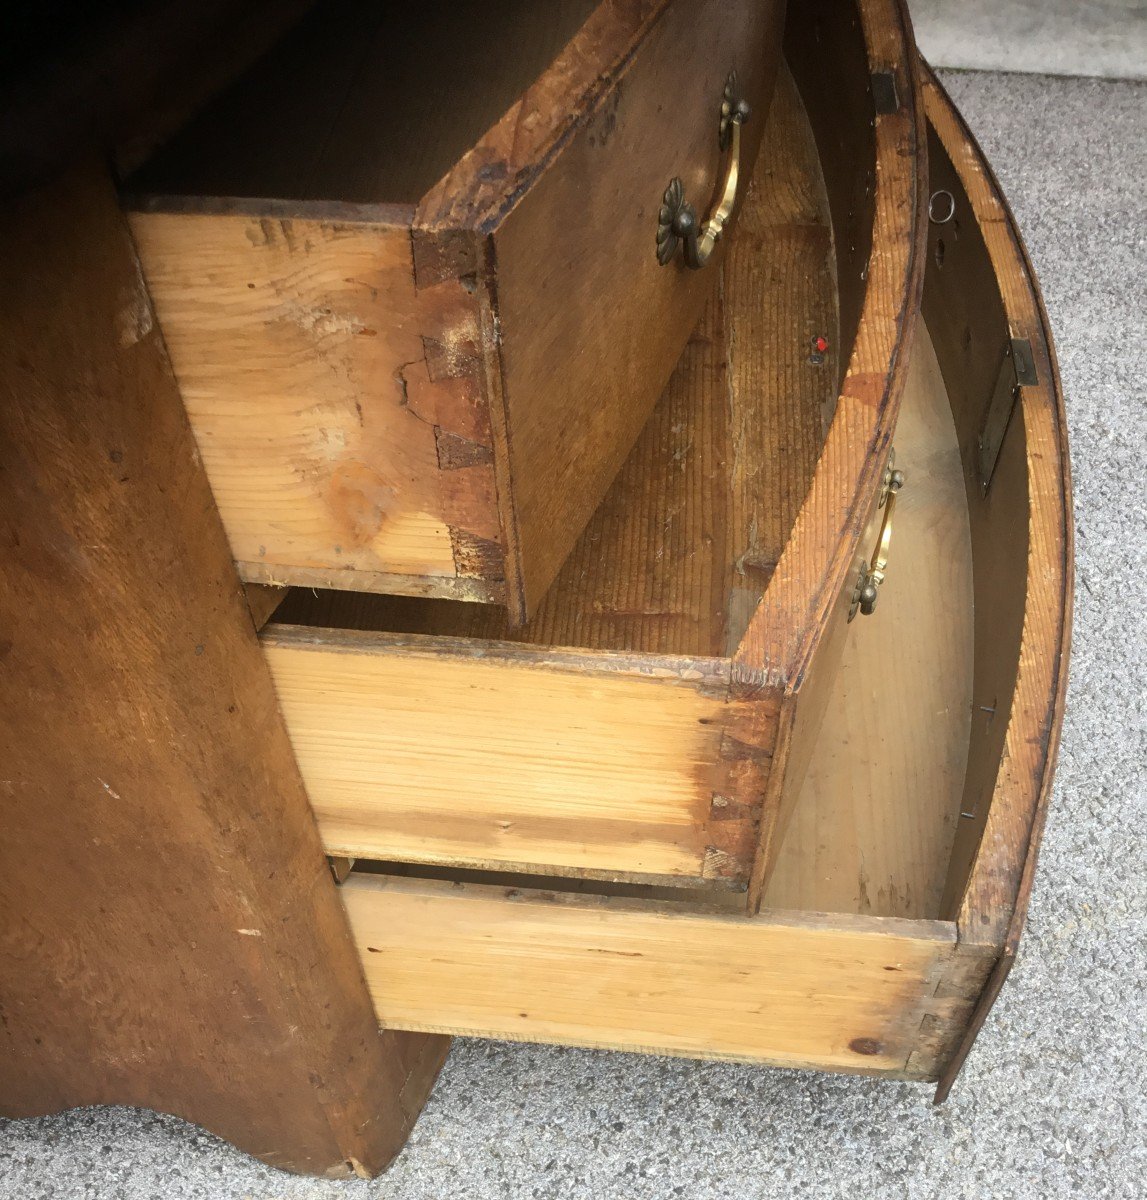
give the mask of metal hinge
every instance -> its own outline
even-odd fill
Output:
[[[978,440],[978,460],[981,490],[983,494],[987,493],[1002,447],[1003,441],[1022,387],[1036,385],[1038,381],[1030,340],[1026,339],[1011,339],[1005,346],[992,394],[986,409],[984,420]]]

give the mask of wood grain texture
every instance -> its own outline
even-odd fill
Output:
[[[736,70],[739,89],[754,111],[742,139],[746,178],[756,156],[779,62],[783,8],[779,2],[730,4],[720,0],[670,4],[634,53],[624,58],[609,91],[588,107],[554,158],[504,217],[492,236],[500,335],[501,409],[491,410],[494,422],[504,419],[515,522],[511,540],[523,565],[524,609],[533,612],[631,450],[716,280],[717,258],[701,272],[690,271],[679,261],[662,267],[654,254],[657,211],[666,187],[676,175],[702,215],[722,179],[723,157],[715,133],[727,75]]]
[[[530,5],[518,0],[403,9],[406,30],[359,0],[326,7],[126,185],[142,257],[241,571],[247,580],[348,588],[504,603],[517,624],[535,608],[628,454],[716,281],[716,265],[701,273],[656,263],[656,216],[665,187],[678,174],[703,213],[724,165],[716,134],[726,76],[734,68],[755,114],[743,136],[743,170],[752,168],[780,56],[782,4],[611,0]],[[498,46],[499,70],[485,68],[490,46]]]
[[[375,634],[320,634],[273,625],[262,639],[283,712],[328,854],[521,870],[681,877],[695,882],[719,872],[712,865],[731,833],[723,814],[710,817],[723,728],[721,695],[728,682],[705,663],[642,663],[569,652],[563,656],[509,646]]]
[[[750,908],[756,907],[775,863],[779,840],[800,789],[802,768],[826,702],[826,686],[814,689],[802,705],[801,688],[814,666],[822,681],[833,677],[844,640],[840,631],[860,559],[859,539],[868,526],[895,425],[922,285],[926,189],[923,123],[916,55],[906,8],[895,0],[864,0],[852,36],[864,36],[869,70],[892,75],[900,105],[895,111],[866,116],[862,108],[840,104],[832,116],[834,138],[841,123],[850,122],[850,137],[871,145],[873,180],[871,249],[861,269],[863,300],[837,404],[813,479],[771,583],[748,626],[734,658],[734,688],[747,697],[767,687],[783,691],[775,762],[784,766],[770,772],[761,823],[762,835],[750,891]],[[825,173],[837,238],[842,233],[835,176]],[[823,157],[831,142],[817,126],[827,113],[815,105],[809,112]],[[847,22],[826,8],[818,22],[847,32]],[[838,245],[838,285],[843,298],[851,286]],[[805,82],[797,75],[798,87],[826,86],[824,76]],[[793,64],[809,62],[809,54],[792,54]],[[805,37],[816,31],[818,21],[807,23]]]
[[[944,1099],[1007,976],[1023,931],[1051,785],[1065,698],[1072,611],[1073,555],[1070,473],[1063,399],[1049,324],[1029,258],[1001,191],[977,144],[935,79],[929,76],[925,90],[928,117],[960,184],[954,191],[961,228],[974,221],[983,241],[964,241],[964,254],[986,254],[1011,335],[1031,342],[1039,383],[1022,387],[986,497],[969,479],[973,547],[1019,524],[1028,527],[1026,553],[1000,574],[976,579],[977,607],[1002,587],[1023,592],[1022,632],[1017,645],[1011,625],[1002,626],[995,645],[999,658],[1016,663],[1014,691],[994,697],[994,721],[1007,723],[989,805],[980,807],[957,841],[953,858],[953,878],[946,901],[954,906],[962,944],[990,947],[998,956],[961,1042],[951,1050],[936,1098]],[[943,256],[943,268],[934,265],[924,296],[929,325],[945,318],[944,291],[939,274],[958,268],[961,255]],[[974,726],[971,757],[986,756],[998,733]],[[940,351],[941,366],[958,387],[966,362]],[[970,764],[969,782],[978,787],[983,771],[973,774]],[[977,661],[976,689],[984,682],[981,664]],[[990,289],[980,302],[995,304]]]
[[[835,403],[841,353],[836,302],[837,265],[833,251],[831,221],[823,174],[805,108],[787,67],[779,78],[757,168],[724,264],[725,340],[727,429],[720,453],[728,479],[725,562],[726,580],[722,608],[724,656],[732,657],[772,576],[808,491]],[[821,336],[829,343],[818,359],[814,344]]]
[[[478,319],[474,297],[455,280],[419,290],[414,285],[409,229],[400,224],[136,211],[130,219],[181,391],[240,573],[254,582],[303,582],[301,568],[338,587],[383,573],[393,587],[400,577],[441,577],[447,587],[470,572],[458,549],[463,542],[500,543],[489,428],[481,395]]]
[[[715,1058],[726,1058],[841,1071],[904,1074],[937,980],[954,950],[954,931],[949,923],[780,914],[753,918],[685,913],[639,902],[352,875],[341,890],[379,1017],[389,1027]]]
[[[973,560],[961,457],[947,394],[926,330],[916,337],[896,430],[897,464],[908,480],[897,498],[889,566],[875,613],[847,624],[846,642],[805,778],[764,899],[765,907],[917,918],[938,917],[961,805],[972,712],[973,624]]]
[[[111,185],[94,169],[78,172],[5,208],[2,225],[6,283],[0,307],[0,506],[2,658],[8,684],[0,692],[5,837],[0,845],[0,984],[4,1013],[0,1050],[0,1111],[16,1117],[102,1102],[149,1106],[196,1121],[277,1167],[328,1175],[377,1172],[402,1146],[448,1043],[378,1031],[262,656]]]

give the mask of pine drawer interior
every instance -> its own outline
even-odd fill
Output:
[[[342,1],[317,5],[266,57],[123,182],[122,195],[157,315],[240,573],[244,580],[479,601],[502,606],[516,623],[534,610],[632,447],[702,309],[716,274],[658,258],[661,201],[674,178],[703,220],[726,172],[748,173],[756,155],[780,58],[784,0],[644,0],[635,4],[550,0],[469,0],[443,5]]]
[[[827,6],[822,25],[796,26],[757,164],[715,295],[631,456],[532,619],[517,629],[495,606],[297,588],[263,636],[302,772],[329,850],[344,857],[561,876],[682,889],[682,900],[729,891],[742,908],[759,908],[848,635],[858,572],[881,521],[885,477],[920,288],[923,150],[909,43],[837,21]],[[824,69],[808,38],[815,28],[848,82],[849,108],[805,110],[797,80]],[[887,75],[895,99],[877,109],[870,78]],[[911,603],[925,606],[938,584],[932,571]],[[874,26],[894,11],[876,3],[862,10]],[[895,613],[859,619],[863,625],[898,623]]]
[[[362,754],[361,733],[395,721],[412,694],[373,686],[361,695],[343,737],[320,717],[346,679],[298,667],[309,654],[361,663],[380,653],[425,688],[424,664],[526,656],[530,675],[547,678],[584,654],[604,655],[678,691],[752,713],[754,699],[735,694],[737,651],[794,562],[813,575],[798,540],[831,510],[826,462],[834,466],[854,367],[874,291],[872,259],[852,330],[840,242],[841,212],[792,79],[783,78],[751,195],[716,297],[623,473],[533,622],[511,634],[498,613],[453,604],[292,591],[262,637],[328,850],[359,861],[341,889],[381,1022],[390,1027],[720,1057],[950,1082],[1010,967],[1023,926],[1062,716],[1071,611],[1070,481],[1055,357],[1030,263],[990,169],[947,99],[925,71],[919,94],[928,119],[928,176],[909,227],[925,279],[887,373],[899,390],[860,439],[860,460],[892,443],[907,482],[897,495],[890,556],[874,613],[841,623],[835,657],[804,630],[799,676],[777,678],[777,722],[819,674],[822,703],[797,705],[785,762],[742,766],[752,788],[764,785],[751,862],[725,877],[648,869],[638,854],[618,868],[540,859],[444,854],[400,842],[392,818],[410,803],[393,788],[402,763]],[[879,474],[866,481],[850,479],[853,520],[828,553],[845,565],[804,596],[822,635],[848,595],[840,587],[873,552]],[[423,835],[490,793],[466,751],[453,761],[438,741],[439,774],[423,763]],[[581,830],[606,813],[599,835],[650,833],[622,788],[595,794],[601,761],[585,759],[583,782],[602,808],[574,814]],[[526,702],[483,730],[491,756],[502,757],[545,711]],[[571,731],[603,702],[600,681],[565,707]],[[643,732],[625,704],[605,712],[624,747]],[[328,767],[358,761],[367,772],[332,795]],[[434,714],[461,713],[485,684],[472,678]],[[352,794],[377,787],[380,800],[356,827]],[[676,783],[664,760],[644,759],[667,794]],[[873,247],[880,252],[881,173],[877,170]],[[530,802],[552,819],[561,801],[537,792]],[[779,141],[808,151],[798,159],[767,153]],[[435,738],[407,727],[402,736],[421,751]],[[686,718],[702,728],[715,714],[687,707]],[[684,724],[666,730],[669,747],[685,742]],[[537,749],[551,764],[562,739]]]

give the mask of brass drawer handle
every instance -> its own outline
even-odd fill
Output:
[[[721,106],[718,138],[720,149],[729,151],[727,171],[718,204],[707,220],[698,228],[696,212],[692,204],[685,199],[683,183],[679,177],[674,177],[666,188],[659,211],[656,245],[658,262],[664,267],[675,258],[679,246],[683,247],[684,262],[692,269],[700,269],[708,262],[733,211],[739,181],[741,126],[750,117],[750,105],[742,98],[738,98],[736,72],[732,71],[727,78]]]
[[[892,530],[892,522],[897,496],[905,481],[904,473],[895,468],[895,451],[890,456],[885,470],[878,507],[884,510],[871,565],[864,561],[854,586],[848,619],[850,623],[859,612],[863,615],[870,615],[874,612],[879,596],[879,589],[884,580],[888,564]]]

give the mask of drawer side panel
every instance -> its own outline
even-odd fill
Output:
[[[364,635],[353,649],[325,646],[273,628],[263,642],[288,728],[328,852],[366,858],[470,866],[709,879],[746,874],[754,815],[728,788],[743,765],[724,735],[725,704],[711,687],[685,681],[555,668],[543,659],[452,643],[440,653],[411,654],[406,647]]]
[[[954,949],[954,927],[943,923],[784,914],[750,919],[677,913],[631,903],[534,893],[518,900],[501,890],[352,876],[342,891],[375,1006],[383,1027],[450,1031],[460,1034],[755,1061],[870,1073],[903,1073],[920,1036],[921,1023]]]
[[[729,71],[737,71],[738,91],[754,108],[742,140],[742,180],[750,176],[779,64],[783,4],[709,1],[699,4],[673,3],[524,195],[493,232],[503,377],[503,403],[526,611],[533,611],[625,460],[716,284],[718,256],[701,271],[689,271],[680,260],[659,266],[656,240],[658,211],[666,188],[676,175],[703,221],[726,166],[718,141],[720,106]]]

